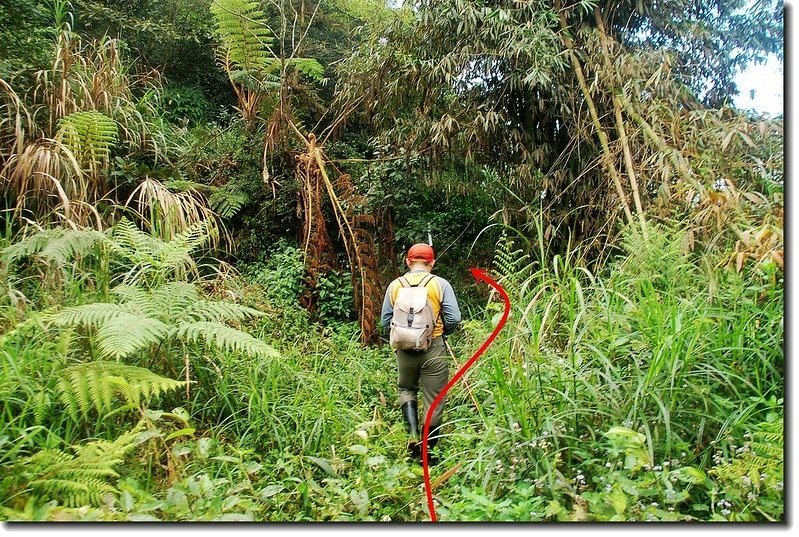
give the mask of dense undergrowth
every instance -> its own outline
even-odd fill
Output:
[[[405,462],[405,436],[396,407],[393,357],[386,347],[362,348],[353,322],[314,324],[292,296],[303,265],[278,273],[267,265],[225,280],[175,268],[190,266],[189,245],[169,265],[143,264],[135,279],[115,263],[117,230],[88,241],[79,232],[29,237],[3,250],[10,283],[35,289],[22,310],[5,305],[2,342],[3,518],[29,520],[427,520],[420,465]],[[433,470],[435,494],[442,520],[780,520],[783,516],[782,413],[782,276],[767,263],[742,274],[711,256],[684,253],[682,230],[652,227],[647,240],[630,231],[621,252],[595,275],[583,267],[577,253],[540,263],[521,253],[507,236],[499,247],[494,269],[512,298],[512,316],[499,339],[449,396],[442,463]],[[499,305],[491,301],[450,340],[462,363],[492,330]],[[141,321],[156,303],[166,332]],[[125,333],[115,332],[114,313],[140,316],[138,323],[121,316]],[[175,289],[182,286],[204,291],[182,302]],[[73,322],[81,310],[94,320]],[[55,281],[40,280],[45,265]],[[60,296],[61,305],[47,304],[49,296]],[[118,337],[130,342],[123,355]],[[152,240],[150,252],[166,245]]]
[[[453,282],[465,322],[451,338],[451,375],[481,345],[501,317],[502,305],[467,273],[473,265],[485,266],[511,296],[511,316],[494,344],[448,395],[439,465],[431,470],[437,514],[443,521],[784,521],[784,411],[783,122],[732,109],[718,84],[711,102],[699,102],[686,87],[707,84],[678,65],[681,54],[724,59],[709,71],[725,83],[744,43],[750,56],[780,48],[759,36],[781,26],[781,6],[767,2],[717,28],[716,10],[699,2],[695,18],[676,21],[652,2],[639,2],[632,18],[626,2],[496,2],[496,9],[461,0],[421,3],[418,10],[389,8],[383,1],[259,2],[249,0],[110,2],[20,0],[14,9],[0,7],[0,35],[26,44],[0,61],[0,519],[31,521],[429,521],[420,463],[406,461],[407,438],[397,404],[395,356],[373,331],[385,285],[403,269],[402,252],[415,242],[435,239],[438,273]],[[674,45],[654,50],[628,42],[643,28]],[[482,68],[502,74],[459,86]],[[722,2],[734,13],[741,1]]]

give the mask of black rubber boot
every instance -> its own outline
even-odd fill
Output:
[[[432,466],[438,464],[440,460],[433,451],[433,448],[438,444],[440,437],[439,435],[441,426],[437,425],[435,426],[431,426],[428,433],[428,439],[427,443],[428,453],[428,464]]]
[[[401,406],[402,413],[405,423],[406,432],[414,438],[419,438],[418,417],[418,406],[417,401],[410,400],[405,403]]]
[[[421,457],[421,445],[419,441],[418,410],[418,405],[417,401],[412,400],[405,403],[401,406],[406,431],[412,438],[408,445],[409,457],[417,459]]]

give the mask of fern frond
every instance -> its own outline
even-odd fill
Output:
[[[112,234],[112,239],[109,243],[111,251],[119,257],[129,260],[135,264],[146,264],[154,259],[156,251],[158,247],[158,240],[150,235],[139,230],[134,223],[124,217],[114,226]]]
[[[230,218],[236,215],[243,205],[249,201],[249,196],[238,187],[229,183],[223,187],[215,188],[209,199],[209,202],[213,210],[223,218]]]
[[[104,356],[119,359],[152,345],[160,342],[168,336],[172,330],[170,326],[157,319],[143,315],[126,313],[101,323],[97,332],[99,349]]]
[[[255,309],[229,302],[200,300],[190,306],[182,315],[181,320],[192,322],[205,321],[240,321],[249,317],[261,316],[263,313]]]
[[[518,283],[523,277],[530,260],[528,255],[520,248],[516,248],[513,240],[504,231],[495,251],[494,260],[494,266],[501,279],[513,283]]]
[[[63,266],[76,258],[84,256],[99,244],[103,243],[106,238],[105,234],[99,231],[91,229],[86,229],[82,230],[65,230],[62,236],[47,242],[39,253],[39,257],[58,266]]]
[[[165,392],[185,387],[186,382],[170,379],[156,374],[147,369],[114,362],[91,362],[74,365],[66,368],[60,373],[57,385],[60,399],[72,416],[77,418],[78,414],[86,415],[93,407],[98,413],[109,412],[113,409],[115,399],[120,398],[125,404],[138,405],[143,401],[147,402]],[[88,449],[95,450],[99,457],[99,452],[117,449],[113,445],[93,444]],[[105,453],[104,457],[110,457],[113,453]]]
[[[191,262],[190,254],[195,250],[207,243],[209,236],[209,223],[206,221],[201,221],[192,225],[184,231],[175,235],[174,239],[160,245],[157,253],[160,263],[167,268],[177,268],[185,265]]]
[[[64,230],[58,229],[45,229],[26,236],[18,240],[14,243],[0,250],[0,255],[5,263],[12,264],[20,260],[38,253],[53,239],[62,236]]]
[[[109,303],[94,303],[79,306],[75,306],[66,308],[57,313],[53,314],[49,317],[50,322],[58,326],[78,326],[94,328],[98,328],[105,323],[121,316],[127,316],[134,315],[127,306]]]
[[[274,348],[246,333],[217,322],[207,321],[182,324],[178,329],[178,336],[193,343],[202,341],[207,345],[225,352],[236,352],[264,357],[278,357],[278,353]]]
[[[104,441],[93,442],[87,445],[74,447],[75,456],[57,449],[44,449],[12,465],[8,472],[28,494],[57,500],[64,505],[74,507],[90,504],[98,506],[102,504],[104,494],[116,495],[119,490],[108,480],[119,476],[115,468],[124,461],[125,454],[135,446],[139,428],[124,434],[112,442]]]
[[[102,113],[94,110],[73,112],[59,121],[57,139],[73,153],[80,164],[85,168],[95,170],[109,162],[111,151],[118,139],[118,127],[115,121]]]
[[[181,316],[185,310],[200,299],[200,292],[195,284],[187,282],[169,282],[154,289],[151,293],[151,302],[160,310],[158,316],[163,320],[173,321]]]
[[[121,358],[127,356],[152,344],[160,343],[170,332],[170,326],[159,320],[149,316],[144,312],[138,313],[132,310],[132,306],[125,304],[96,303],[66,308],[50,317],[52,323],[59,326],[83,326],[97,329],[100,352],[107,357]]]
[[[710,475],[714,475],[731,487],[740,487],[744,480],[750,484],[743,487],[753,486],[757,491],[767,487],[773,487],[777,483],[783,481],[784,469],[784,425],[782,421],[758,423],[751,435],[751,440],[744,445],[741,452],[736,454],[731,461],[716,466],[709,471]]]
[[[289,62],[289,64],[296,68],[296,70],[317,82],[323,80],[324,76],[324,68],[316,59],[310,58],[292,58]]]
[[[11,264],[27,257],[36,257],[48,263],[52,263],[58,266],[63,266],[75,259],[86,255],[89,251],[106,238],[105,234],[96,230],[90,229],[83,230],[56,228],[37,231],[0,250],[0,256],[7,263]]]
[[[197,222],[167,241],[152,236],[140,230],[128,220],[122,219],[114,228],[109,248],[116,256],[126,260],[129,267],[127,281],[137,282],[149,275],[154,275],[157,282],[161,281],[170,273],[184,275],[194,269],[194,261],[191,256],[192,252],[209,241],[211,237],[210,228],[212,224],[206,221]]]
[[[151,298],[151,294],[140,287],[127,284],[120,284],[112,289],[111,293],[116,296],[121,303],[123,303],[126,310],[152,317],[158,318],[159,314],[163,312],[163,308]]]
[[[228,55],[230,63],[237,69],[248,71],[257,71],[264,68],[274,55],[269,48],[272,42],[272,38],[268,29],[264,12],[259,7],[258,2],[246,0],[213,0],[210,9],[215,19],[216,33]]]

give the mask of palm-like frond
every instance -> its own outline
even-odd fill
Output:
[[[15,463],[9,470],[14,489],[22,489],[18,494],[22,496],[38,496],[56,500],[67,506],[102,505],[104,494],[116,495],[119,491],[109,480],[119,476],[115,468],[123,463],[126,453],[135,446],[139,430],[135,429],[122,435],[112,442],[106,441],[96,441],[83,446],[74,446],[75,455],[56,449],[44,449]]]
[[[0,250],[0,257],[8,263],[13,263],[27,257],[37,257],[48,263],[52,263],[58,266],[64,266],[79,257],[85,256],[94,248],[105,240],[106,236],[102,232],[92,229],[73,229],[55,228],[39,230]]]
[[[255,356],[268,357],[275,357],[279,354],[274,348],[246,333],[217,322],[207,321],[202,321],[191,323],[186,323],[179,326],[178,335],[185,340],[196,343],[201,341],[207,345],[225,352],[238,352]]]
[[[270,49],[272,39],[266,23],[265,15],[257,2],[248,0],[214,0],[210,7],[215,20],[217,35],[220,39],[233,68],[245,71],[262,71],[275,56]]]
[[[256,309],[233,303],[218,301],[198,300],[185,310],[181,316],[181,321],[195,322],[204,321],[240,321],[249,317],[260,316],[264,314]]]
[[[157,319],[137,314],[127,313],[106,321],[99,327],[97,332],[99,349],[104,356],[118,359],[123,358],[148,347],[159,343],[167,337],[172,331],[170,326]]]
[[[111,293],[120,299],[120,304],[98,303],[66,308],[50,317],[50,322],[58,326],[79,326],[96,330],[98,348],[104,357],[119,359],[127,357],[152,345],[156,345],[175,337],[191,343],[200,342],[225,352],[239,352],[260,356],[276,356],[277,352],[263,342],[240,330],[225,325],[224,321],[240,321],[246,318],[263,315],[260,311],[234,303],[200,299],[201,294],[195,285],[187,282],[169,282],[149,291],[126,284],[118,286]]]
[[[113,409],[115,399],[121,399],[125,404],[137,406],[168,391],[184,387],[187,382],[170,379],[156,374],[147,369],[114,362],[90,362],[74,365],[66,368],[61,372],[57,385],[60,399],[70,414],[77,419],[78,414],[86,415],[91,409],[95,409],[98,413],[109,412]]]

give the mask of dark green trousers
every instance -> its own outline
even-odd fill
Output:
[[[426,352],[396,350],[398,369],[398,385],[400,393],[400,406],[409,401],[416,401],[418,390],[422,389],[424,404],[424,413],[420,413],[420,432],[423,428],[427,410],[431,407],[432,403],[449,381],[448,357],[442,336],[433,339],[431,346]],[[435,407],[431,422],[431,428],[441,425],[444,403],[444,398]]]

